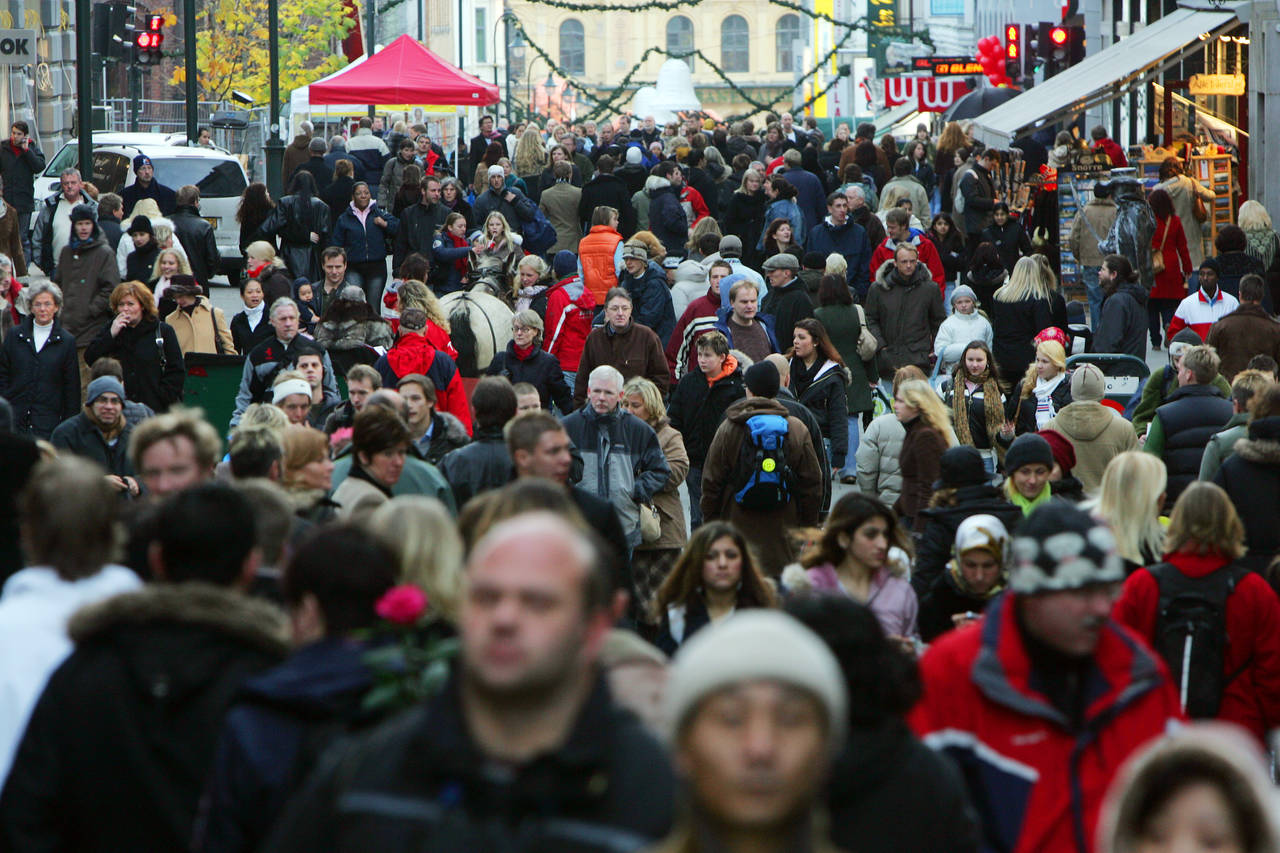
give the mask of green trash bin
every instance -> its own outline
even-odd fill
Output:
[[[198,353],[190,353],[184,357],[187,373],[184,389],[184,406],[202,409],[206,420],[214,426],[220,436],[229,433],[229,423],[235,408],[235,398],[240,386],[244,363],[244,356]]]

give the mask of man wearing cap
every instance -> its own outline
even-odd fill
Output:
[[[1165,402],[1178,387],[1177,376],[1183,355],[1192,348],[1202,343],[1200,336],[1193,329],[1185,328],[1175,335],[1168,348],[1169,357],[1168,364],[1155,369],[1143,384],[1140,400],[1133,412],[1132,421],[1136,434],[1141,438],[1146,432],[1157,408]],[[1213,383],[1228,399],[1231,395],[1231,385],[1219,375]]]
[[[805,250],[818,252],[825,256],[834,252],[843,255],[847,263],[846,275],[848,282],[862,298],[866,296],[869,284],[868,274],[871,251],[866,230],[849,219],[848,199],[838,191],[827,196],[827,217],[810,230],[806,238]]]
[[[490,213],[497,212],[503,214],[511,230],[522,235],[524,224],[531,221],[535,218],[537,208],[533,202],[517,189],[506,185],[506,173],[504,167],[494,164],[487,169],[487,188],[477,197],[474,206],[477,224],[486,222]]]
[[[299,371],[285,371],[278,375],[272,387],[271,404],[284,412],[290,424],[308,426],[308,417],[312,404],[312,390],[310,384]]]
[[[163,216],[168,216],[176,210],[177,204],[175,191],[155,179],[154,167],[150,158],[144,154],[138,154],[133,161],[135,182],[122,190],[121,195],[125,210],[132,212],[138,201],[144,198],[153,198],[157,203]]]
[[[910,715],[910,724],[926,744],[950,755],[958,763],[980,817],[988,848],[1012,851],[1090,851],[1102,802],[1113,777],[1130,754],[1180,720],[1179,702],[1161,662],[1136,636],[1110,619],[1111,610],[1126,573],[1110,530],[1081,510],[1055,501],[1024,520],[1013,540],[1008,592],[991,602],[980,622],[943,635],[920,659],[924,694]]]
[[[891,378],[896,370],[907,365],[915,365],[928,374],[935,336],[946,318],[940,289],[932,279],[915,246],[909,243],[898,243],[892,261],[887,261],[877,273],[875,283],[867,294],[865,311],[868,328],[877,339],[879,350],[876,360],[881,379]]]
[[[1198,477],[1205,446],[1208,440],[1225,426],[1233,414],[1233,408],[1228,395],[1224,395],[1212,382],[1218,377],[1220,361],[1216,351],[1207,345],[1190,348],[1181,359],[1177,375],[1178,387],[1156,411],[1147,432],[1143,448],[1147,452],[1162,458],[1168,471],[1168,479],[1166,504],[1171,506],[1186,487]]]
[[[744,611],[692,637],[681,649],[669,671],[664,705],[669,743],[688,798],[685,814],[671,835],[649,853],[675,853],[692,850],[756,850],[836,852],[815,816],[824,798],[828,774],[846,736],[848,701],[843,674],[836,660],[822,640],[790,616],[773,610]]]
[[[743,249],[741,240],[738,236],[730,234],[721,237],[718,252],[704,259],[703,264],[709,264],[717,260],[724,260],[732,266],[732,273],[744,276],[757,284],[762,299],[768,294],[768,288],[765,278],[758,272],[745,264],[742,259]]]
[[[619,276],[618,286],[624,288],[631,295],[634,308],[633,315],[634,321],[652,329],[661,341],[668,341],[675,327],[675,319],[670,290],[667,284],[665,272],[649,261],[647,247],[641,242],[633,239],[623,246],[622,255],[624,270]]]
[[[1220,262],[1215,258],[1205,258],[1194,277],[1196,288],[1180,302],[1168,327],[1165,338],[1166,342],[1171,342],[1180,331],[1189,328],[1197,334],[1201,343],[1205,340],[1213,324],[1239,307],[1237,298],[1219,288]]]
[[[1076,460],[1074,474],[1080,481],[1086,493],[1092,495],[1100,488],[1102,476],[1111,460],[1120,453],[1137,448],[1137,439],[1131,425],[1113,409],[1102,403],[1106,392],[1106,378],[1099,367],[1092,364],[1084,364],[1077,367],[1071,375],[1071,402],[1046,423],[1045,429],[1055,431],[1066,437],[1074,449]]]
[[[97,337],[101,329],[112,320],[110,296],[119,279],[116,259],[107,244],[106,237],[96,224],[96,208],[86,204],[75,205],[67,217],[71,225],[71,237],[62,250],[51,278],[62,290],[64,298],[60,319],[64,327],[77,341],[77,348],[81,355],[81,386],[88,386],[88,367],[83,357],[84,351]]]
[[[600,648],[614,619],[616,581],[594,542],[559,515],[526,513],[492,527],[474,548],[466,568],[458,623],[461,651],[446,684],[435,696],[385,726],[342,747],[341,762],[322,762],[314,780],[289,808],[263,849],[272,853],[360,851],[462,853],[491,850],[552,850],[574,853],[639,850],[668,833],[673,819],[674,785],[667,757],[637,719],[614,705],[599,667]]]
[[[74,168],[67,168],[61,173],[59,190],[41,202],[32,234],[33,261],[47,275],[52,277],[59,256],[71,237],[70,213],[75,206],[85,203],[95,211],[98,203],[82,192],[83,182],[80,172]]]
[[[89,383],[85,404],[82,411],[58,425],[53,432],[50,440],[54,447],[94,461],[107,472],[107,480],[114,490],[127,497],[137,497],[140,490],[128,452],[133,426],[125,418],[123,408],[126,397],[122,382],[111,376],[102,376]]]
[[[307,148],[309,156],[307,160],[297,166],[289,177],[291,182],[293,175],[303,171],[310,172],[315,179],[318,190],[323,193],[333,181],[333,168],[324,160],[328,151],[328,147],[323,138],[315,135],[310,141]]]
[[[642,191],[648,174],[643,165],[643,151],[638,143],[626,144],[622,165],[617,168],[617,175],[623,182],[627,190],[629,199],[637,193]]]
[[[798,277],[799,263],[795,256],[789,253],[779,253],[767,259],[763,265],[770,289],[760,302],[759,310],[773,318],[775,335],[779,344],[788,349],[791,344],[794,326],[800,320],[814,317],[813,306],[803,285]]]

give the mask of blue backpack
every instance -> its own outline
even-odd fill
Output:
[[[543,211],[535,206],[533,219],[522,223],[521,228],[523,241],[522,247],[527,253],[540,256],[545,254],[557,241],[557,233]]]
[[[744,509],[755,511],[773,511],[790,502],[792,473],[786,458],[785,445],[788,433],[788,422],[785,416],[769,414],[751,416],[746,422],[748,433],[742,444],[738,468],[739,477],[734,494],[735,502]]]

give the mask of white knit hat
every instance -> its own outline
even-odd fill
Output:
[[[792,617],[775,610],[755,609],[735,613],[720,623],[699,631],[680,648],[671,667],[665,697],[668,737],[673,742],[689,716],[706,696],[731,685],[753,681],[775,681],[810,692],[824,706],[833,747],[842,742],[847,724],[847,698],[844,676],[833,654],[818,636]]]
[[[279,405],[287,396],[298,394],[304,395],[310,398],[312,394],[312,389],[308,382],[302,379],[287,379],[273,386],[272,391],[272,405]]]

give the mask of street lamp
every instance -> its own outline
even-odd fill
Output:
[[[495,22],[492,40],[493,48],[493,70],[495,86],[499,86],[498,72],[497,31],[499,24],[504,24],[504,51],[503,55],[506,80],[506,106],[508,123],[512,120],[511,66],[512,48],[519,46],[523,48],[523,42],[517,31],[516,42],[512,38],[512,21],[518,22],[518,18],[510,8],[504,8],[503,13]]]
[[[544,84],[544,88],[546,96],[546,116],[549,120],[552,116],[552,97],[556,90],[553,73],[549,71],[548,76]]]

